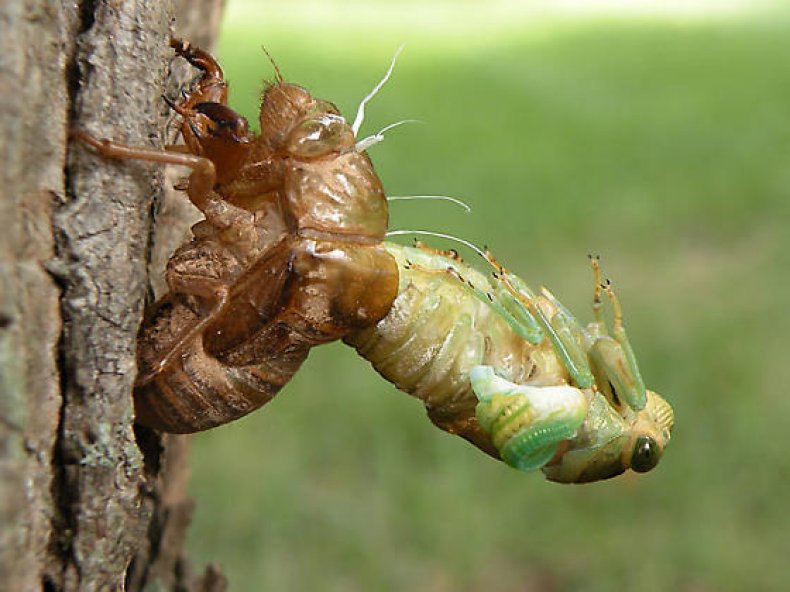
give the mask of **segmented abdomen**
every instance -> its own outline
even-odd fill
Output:
[[[469,372],[474,366],[482,364],[494,366],[502,377],[519,384],[546,385],[567,383],[567,372],[555,355],[547,338],[535,346],[518,336],[496,312],[473,293],[468,284],[484,291],[489,284],[485,276],[457,259],[438,252],[386,243],[385,247],[397,261],[399,273],[399,293],[388,315],[375,325],[346,337],[345,341],[367,359],[382,376],[400,389],[423,401],[433,422],[442,429],[463,436],[484,450],[496,456],[488,436],[479,429],[475,416],[476,397],[470,385]]]
[[[307,356],[311,345],[304,339],[292,334],[283,324],[275,322],[269,326],[269,330],[257,335],[253,340],[264,344],[271,350],[281,349],[277,353],[255,360],[254,364],[231,366],[207,352],[202,334],[191,341],[173,364],[159,372],[148,382],[135,388],[137,422],[173,433],[188,433],[208,429],[241,417],[267,403],[290,379]],[[151,371],[151,365],[157,363],[159,351],[166,351],[184,330],[196,322],[199,318],[186,302],[177,296],[172,296],[159,303],[151,314],[140,336],[139,362],[141,372]]]

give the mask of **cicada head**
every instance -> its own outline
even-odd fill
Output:
[[[274,151],[283,151],[299,159],[315,158],[334,152],[340,152],[353,148],[355,141],[353,130],[332,103],[312,97],[308,91],[300,86],[284,82],[275,82],[265,88],[260,114],[261,139]]]
[[[594,382],[587,391],[589,400],[587,416],[577,432],[543,469],[547,477],[552,481],[581,483],[611,478],[629,469],[642,473],[652,470],[658,463],[669,440],[674,419],[672,409],[668,402],[655,392],[646,389],[623,322],[623,314],[620,302],[609,281],[602,282],[598,257],[591,257],[595,286],[593,305],[596,321],[579,333],[583,338]],[[604,294],[612,305],[613,320],[611,332],[601,314],[601,299]]]
[[[518,385],[498,376],[490,366],[476,366],[470,372],[471,385],[478,399],[476,415],[479,428],[487,434],[502,460],[514,468],[525,471],[541,468],[549,480],[568,483],[582,483],[611,478],[629,469],[646,473],[657,465],[669,440],[673,422],[672,408],[660,395],[648,390],[644,407],[639,411],[622,414],[597,388],[580,390],[569,385],[543,386]]]
[[[642,473],[652,470],[658,463],[669,440],[674,420],[672,409],[668,402],[655,392],[647,390],[645,408],[622,416],[598,390],[592,391],[587,416],[574,437],[567,441],[564,451],[560,451],[550,463],[543,467],[543,472],[549,480],[568,483],[582,483],[611,478],[629,469]]]

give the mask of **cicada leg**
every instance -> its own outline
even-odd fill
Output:
[[[606,334],[606,328],[602,313],[602,287],[600,263],[600,257],[597,255],[588,255],[593,273],[593,288],[594,286],[592,308],[596,325],[600,328],[602,334]]]
[[[625,410],[623,403],[632,410],[639,411],[645,407],[647,400],[646,390],[631,346],[624,327],[621,305],[609,281],[602,282],[599,257],[590,257],[594,280],[593,312],[596,320],[590,327],[589,333],[596,337],[590,348],[590,353],[596,373],[601,377],[597,381],[599,387],[607,397],[622,414]],[[609,299],[613,310],[612,337],[609,336],[602,312],[602,292]]]
[[[223,311],[229,300],[229,284],[234,276],[238,274],[239,263],[229,251],[213,241],[203,241],[196,244],[189,244],[177,251],[168,261],[165,277],[171,294],[184,295],[192,298],[182,300],[192,309],[196,309],[198,320],[189,325],[187,330],[175,334],[162,355],[154,356],[140,357],[140,370],[136,382],[137,386],[144,386],[180,357],[193,340],[205,330]]]
[[[509,325],[519,336],[533,344],[539,344],[543,339],[544,335],[538,323],[529,311],[490,284],[486,286],[490,290],[484,290],[463,277],[455,268],[450,267],[447,271],[465,286],[472,294],[489,307]]]
[[[138,375],[135,384],[138,388],[148,383],[179,358],[196,337],[200,335],[223,311],[228,302],[229,292],[227,287],[219,287],[213,295],[214,302],[212,308],[174,342],[163,356],[157,360],[155,364]]]
[[[225,201],[213,191],[216,179],[216,170],[212,161],[204,157],[150,148],[130,146],[105,139],[99,139],[81,130],[71,130],[70,136],[92,147],[104,158],[137,160],[185,166],[192,170],[186,189],[187,194],[192,202],[205,216],[210,223],[218,228],[239,227],[253,224],[252,214]]]
[[[556,305],[556,300],[551,297],[539,297],[517,276],[508,272],[487,250],[485,256],[490,265],[495,268],[494,276],[500,287],[498,298],[508,310],[520,310],[523,317],[531,319],[548,336],[557,355],[567,370],[575,384],[580,388],[590,388],[594,381],[581,338],[581,328],[575,319],[564,307]]]
[[[541,468],[556,455],[562,441],[571,438],[584,420],[589,406],[582,390],[567,385],[538,387],[514,384],[496,375],[491,366],[475,366],[470,373],[472,387],[479,401],[475,413],[481,428],[490,436],[502,459],[513,468],[525,471]]]
[[[407,268],[416,269],[424,273],[441,274],[447,274],[454,278],[473,295],[491,309],[509,325],[519,336],[533,344],[538,344],[543,340],[544,334],[539,325],[529,311],[509,297],[503,295],[497,286],[493,286],[489,283],[484,283],[485,289],[466,278],[452,265],[443,265],[439,267],[429,267],[408,261]],[[437,261],[449,260],[461,262],[458,252],[437,250],[416,242],[415,247],[431,255],[438,255]]]
[[[194,314],[190,321],[165,329],[147,321],[143,326],[138,357],[140,369],[137,385],[141,386],[152,380],[186,353],[195,340],[201,339],[201,349],[213,357],[246,341],[255,328],[265,324],[281,310],[286,292],[284,285],[291,256],[291,247],[288,241],[280,241],[270,245],[267,251],[246,274],[242,274],[244,266],[227,246],[218,241],[207,239],[185,245],[172,256],[167,265],[166,278],[172,300],[177,300]],[[237,298],[239,290],[245,294],[244,298]]]
[[[216,181],[221,184],[233,179],[244,164],[252,145],[252,136],[246,119],[227,106],[228,87],[221,68],[214,58],[204,51],[181,39],[172,39],[170,44],[176,53],[203,72],[192,90],[183,94],[183,98],[178,104],[164,97],[169,106],[182,117],[180,130],[188,151],[194,155],[203,156],[212,161],[216,168]]]
[[[186,60],[193,66],[203,72],[194,90],[186,95],[185,101],[181,103],[181,107],[188,108],[202,102],[207,102],[227,104],[227,86],[222,69],[216,60],[208,53],[194,46],[189,42],[181,39],[173,38],[170,42],[170,47],[174,49],[176,54]]]
[[[644,408],[646,401],[646,389],[637,364],[636,358],[625,330],[620,302],[613,289],[611,283],[607,282],[604,287],[604,291],[612,304],[614,313],[612,332],[616,341],[618,342],[624,351],[628,367],[633,378],[633,388],[628,394],[628,400],[630,405],[636,409],[640,409]]]

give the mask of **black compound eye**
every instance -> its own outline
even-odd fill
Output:
[[[633,451],[631,461],[631,468],[635,471],[641,473],[647,472],[654,468],[659,462],[661,455],[661,451],[658,445],[654,439],[648,436],[639,436],[636,440]]]

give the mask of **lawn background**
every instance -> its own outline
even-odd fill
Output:
[[[627,327],[647,385],[671,400],[677,418],[672,441],[657,471],[590,485],[567,487],[509,469],[430,425],[420,404],[387,384],[349,348],[339,344],[319,348],[274,402],[246,419],[194,437],[191,491],[198,504],[188,544],[193,558],[222,563],[234,590],[402,591],[538,590],[787,590],[790,543],[790,392],[790,14],[778,5],[689,2],[699,10],[620,10],[559,11],[572,3],[528,3],[246,2],[230,0],[218,52],[231,84],[231,104],[256,122],[261,81],[273,72],[259,46],[265,44],[287,78],[334,102],[352,120],[358,103],[382,75],[397,45],[407,43],[391,81],[369,105],[364,134],[406,117],[424,122],[394,129],[370,154],[389,194],[441,193],[465,199],[473,214],[443,203],[399,202],[391,206],[391,228],[431,228],[483,244],[535,287],[544,283],[583,320],[590,320],[591,279],[585,254],[598,253],[623,302]]]

